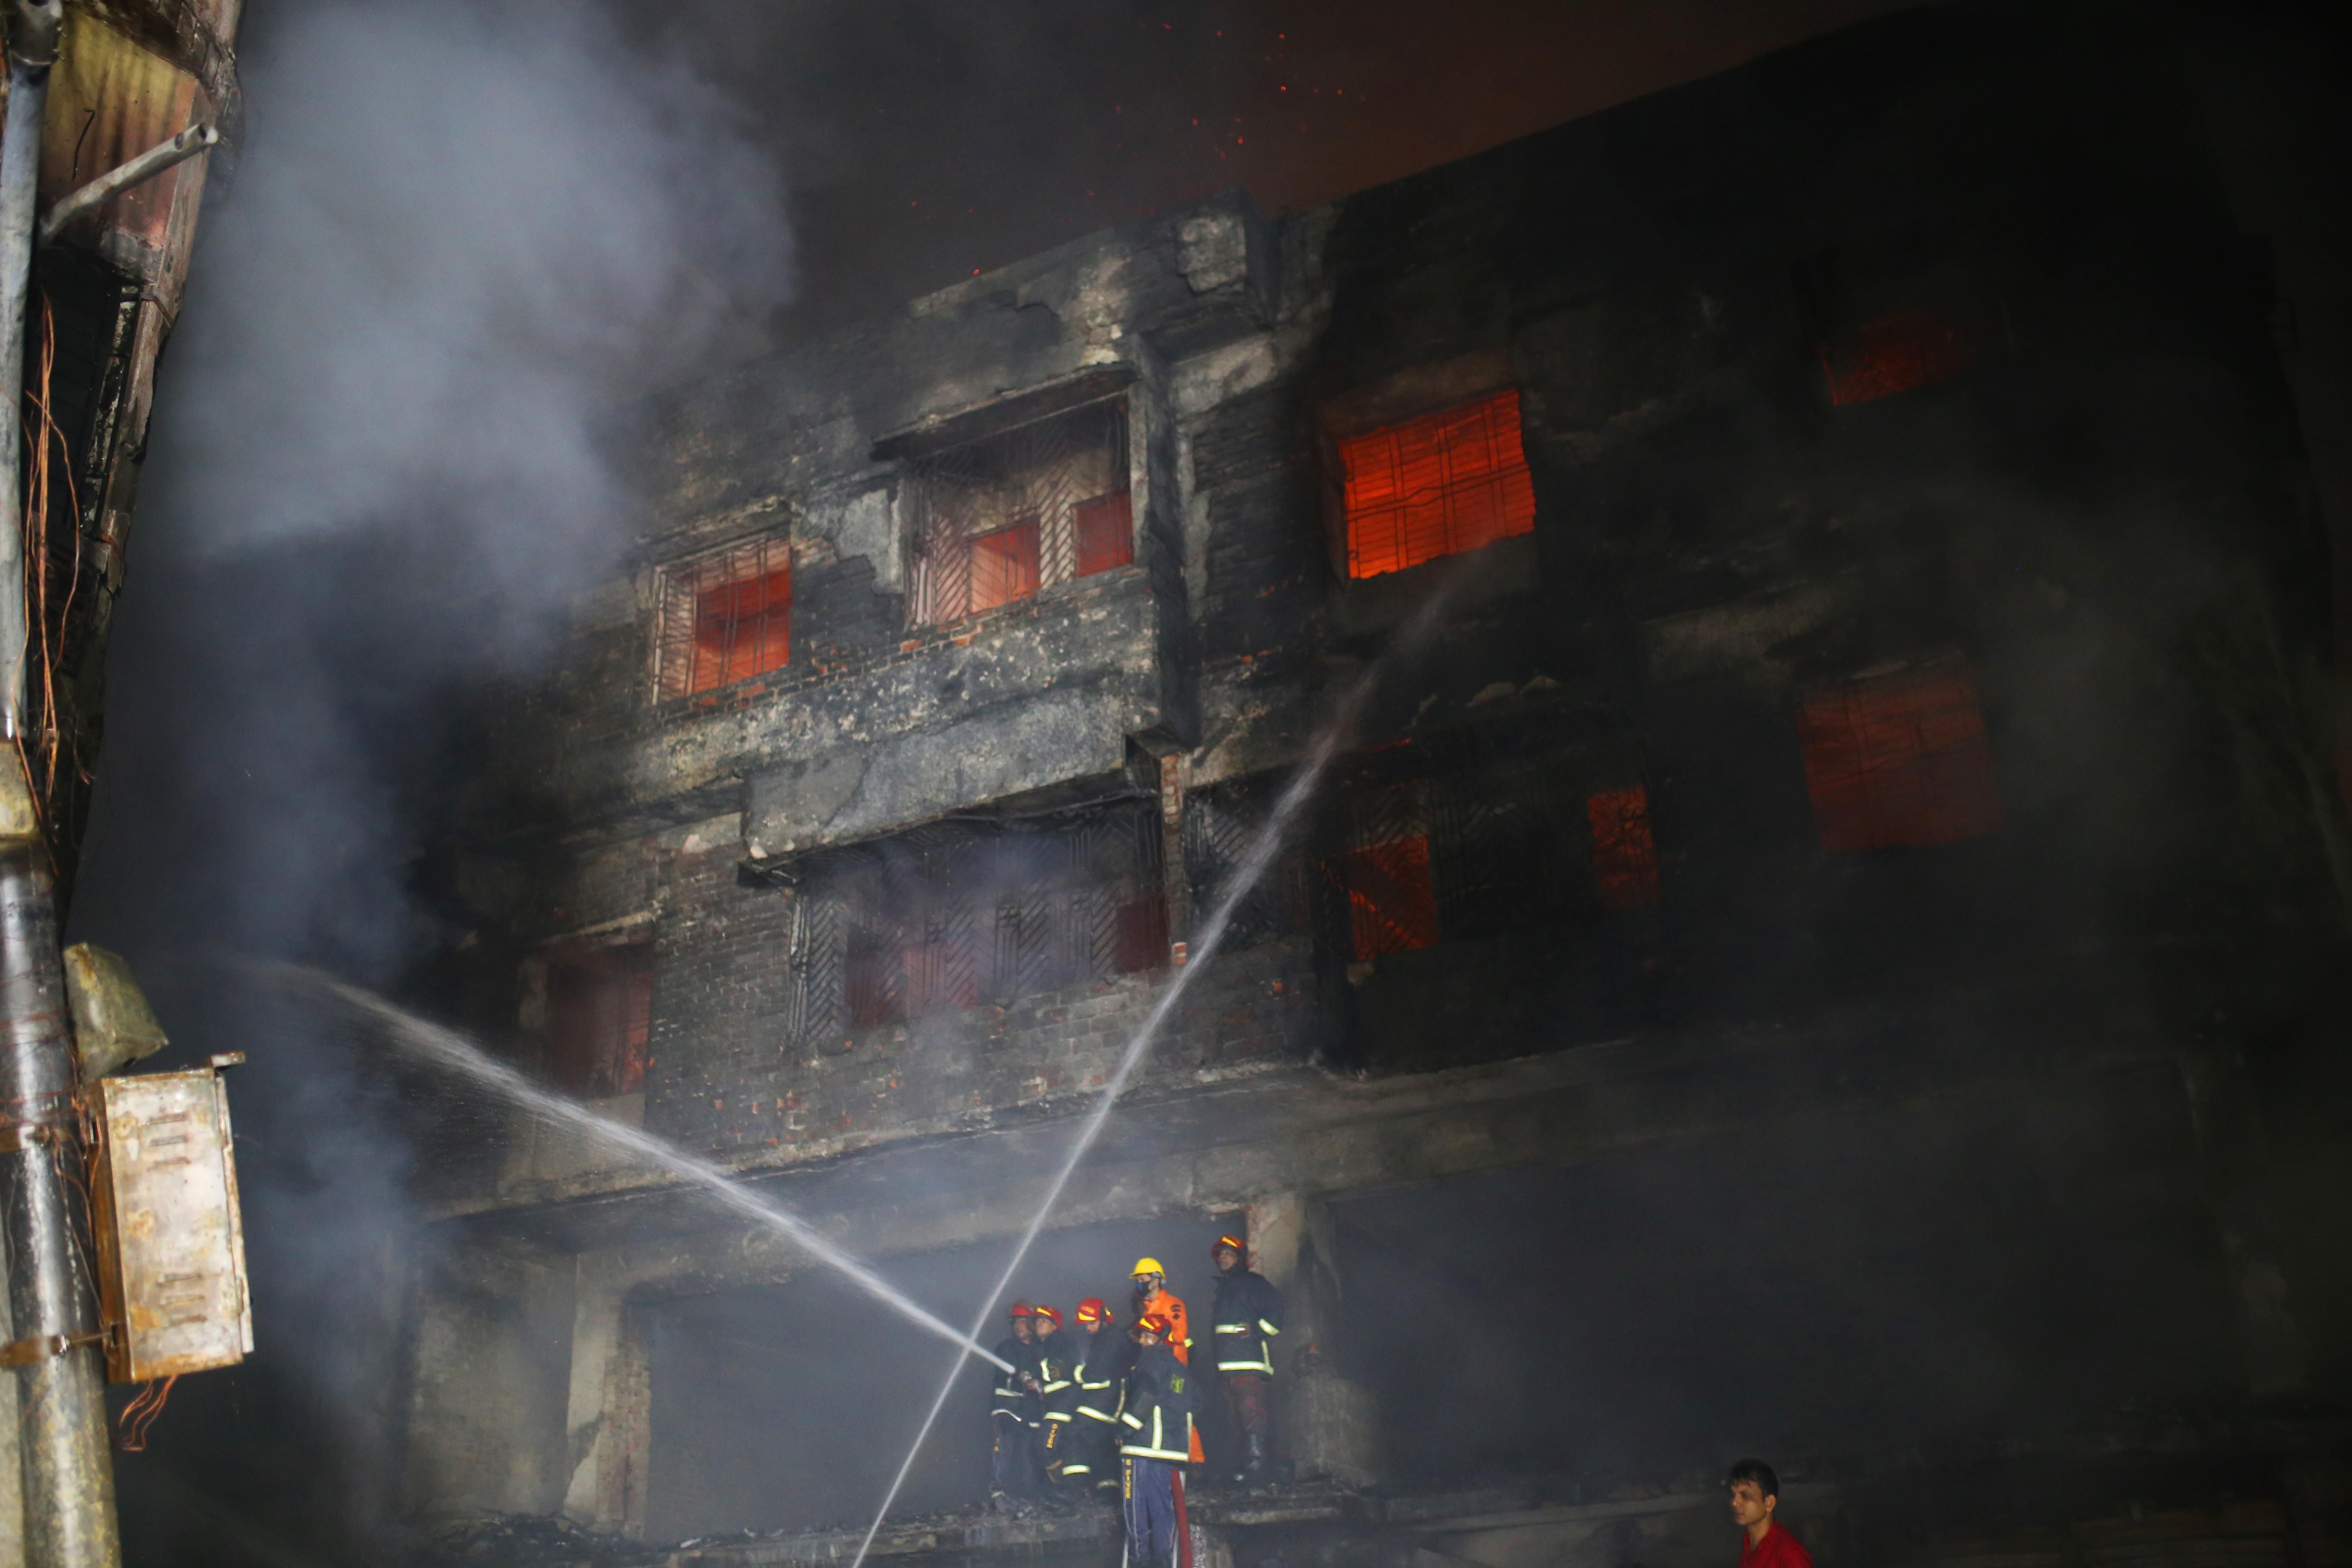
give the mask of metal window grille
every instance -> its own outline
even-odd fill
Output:
[[[1373,576],[1533,531],[1536,502],[1521,439],[1519,397],[1516,389],[1506,389],[1465,404],[1341,441],[1348,572],[1352,579]]]
[[[1185,867],[1196,923],[1221,904],[1264,828],[1284,781],[1275,774],[1229,782],[1186,793],[1181,832]],[[1287,846],[1236,906],[1223,941],[1228,947],[1245,948],[1314,929],[1315,914],[1305,880],[1305,857]]]
[[[1881,315],[1865,323],[1850,342],[1820,350],[1832,404],[1841,405],[1870,401],[1954,378],[1976,358],[1973,340],[1961,327],[1932,310],[1912,310]]]
[[[912,483],[916,533],[910,599],[912,618],[919,624],[950,621],[1034,595],[1042,589],[1132,558],[1125,400],[1114,397],[937,454],[917,466]],[[1111,536],[1124,518],[1130,536],[1118,543],[1124,553],[1111,561]]]
[[[1166,962],[1167,934],[1157,812],[1146,803],[1115,807],[1045,825],[940,823],[841,856],[802,886],[788,960],[788,1026],[795,1039],[823,1046],[858,1030],[947,1013],[1159,966]]]
[[[766,537],[661,569],[656,616],[656,692],[665,701],[716,689],[788,665],[790,655],[792,608],[792,558],[789,540]]]
[[[1798,720],[1809,788],[1822,846],[1831,850],[1950,844],[1994,831],[2005,821],[1994,766],[1973,680],[1966,663],[1955,655],[1903,671],[1852,681],[1814,693],[1803,701]]]
[[[1586,800],[1594,890],[1602,909],[1622,910],[1655,901],[1662,896],[1657,858],[1650,826],[1646,788],[1636,785],[1593,795]]]
[[[1361,962],[1452,941],[1576,921],[1656,899],[1659,889],[1642,786],[1589,792],[1578,782],[1586,766],[1574,753],[1472,732],[1434,738],[1405,751],[1369,757],[1332,792],[1330,838],[1322,856],[1317,928],[1325,945]]]
[[[1437,944],[1441,931],[1424,789],[1416,782],[1352,795],[1344,804],[1346,847],[1326,867],[1347,901],[1350,954],[1360,962]]]
[[[551,1075],[561,1089],[580,1098],[603,1098],[639,1092],[644,1089],[651,1018],[652,948],[643,944],[583,947],[556,955],[549,962],[547,1062]]]

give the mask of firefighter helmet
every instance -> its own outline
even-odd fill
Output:
[[[1137,1279],[1156,1275],[1165,1279],[1164,1266],[1155,1258],[1146,1257],[1139,1259],[1131,1272],[1131,1277]]]
[[[1034,1309],[1033,1315],[1035,1319],[1050,1321],[1057,1330],[1061,1325],[1062,1320],[1059,1311],[1049,1305],[1039,1304]]]
[[[1027,1300],[1016,1300],[1012,1305],[1009,1310],[1009,1316],[1013,1318],[1028,1318],[1035,1315],[1035,1308]]]
[[[1108,1316],[1108,1307],[1101,1299],[1089,1297],[1081,1300],[1076,1310],[1076,1321],[1083,1326],[1105,1321]]]
[[[1229,1249],[1235,1251],[1245,1260],[1247,1256],[1247,1248],[1242,1237],[1230,1234],[1220,1235],[1212,1247],[1212,1256],[1220,1251]]]
[[[1137,1326],[1141,1331],[1164,1338],[1170,1331],[1169,1321],[1156,1313],[1147,1315],[1140,1320]]]

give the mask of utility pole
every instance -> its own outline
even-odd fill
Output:
[[[10,90],[0,141],[0,1238],[5,1242],[9,1338],[0,1354],[16,1381],[24,1552],[26,1568],[119,1568],[120,1555],[97,1300],[85,1220],[78,1068],[71,1039],[50,857],[25,761],[25,673],[29,638],[26,572],[47,566],[25,560],[21,459],[23,353],[44,110],[62,20],[60,0],[16,0],[8,49]]]

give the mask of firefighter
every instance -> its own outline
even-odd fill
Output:
[[[1034,1426],[1037,1471],[1048,1496],[1056,1489],[1069,1443],[1065,1429],[1072,1418],[1070,1395],[1075,1386],[1069,1375],[1072,1349],[1069,1333],[1063,1327],[1058,1310],[1041,1303],[1034,1309],[1033,1324],[1035,1342],[1030,1370],[1035,1385],[1037,1419]]]
[[[1165,1269],[1157,1258],[1148,1257],[1139,1259],[1132,1272],[1135,1293],[1135,1308],[1138,1318],[1150,1314],[1160,1315],[1167,1324],[1166,1344],[1180,1363],[1188,1365],[1192,1341],[1189,1331],[1189,1315],[1183,1301],[1167,1289]],[[1203,1458],[1196,1430],[1191,1441],[1191,1462],[1199,1463]]]
[[[1027,1300],[1016,1300],[1009,1310],[1011,1335],[995,1348],[997,1357],[1013,1367],[1009,1373],[992,1369],[991,1415],[995,1431],[992,1457],[992,1506],[1003,1510],[1035,1494],[1034,1446],[1031,1436],[1032,1361],[1034,1352],[1034,1309]]]
[[[1216,1365],[1243,1450],[1240,1463],[1232,1479],[1237,1484],[1261,1484],[1270,1478],[1269,1383],[1273,1375],[1270,1341],[1280,1333],[1282,1316],[1281,1294],[1263,1276],[1246,1268],[1246,1245],[1240,1236],[1226,1234],[1217,1238],[1211,1252],[1219,1272],[1212,1314]]]
[[[1147,1314],[1129,1331],[1138,1347],[1137,1362],[1128,1379],[1120,1410],[1124,1516],[1129,1568],[1180,1568],[1189,1558],[1182,1500],[1182,1466],[1190,1459],[1192,1431],[1189,1368],[1174,1355],[1173,1326],[1160,1315]]]
[[[1064,1486],[1072,1491],[1087,1485],[1103,1493],[1119,1489],[1115,1440],[1119,1400],[1133,1345],[1117,1331],[1112,1313],[1098,1297],[1082,1300],[1076,1310],[1066,1405],[1073,1418],[1063,1429],[1062,1439],[1068,1445],[1060,1473]]]

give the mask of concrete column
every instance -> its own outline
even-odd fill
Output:
[[[2183,1083],[2238,1310],[2241,1343],[2251,1393],[2273,1396],[2300,1393],[2307,1384],[2310,1356],[2283,1267],[2278,1205],[2271,1200],[2274,1179],[2260,1111],[2242,1063],[2228,1043],[2200,1043],[2183,1047],[2180,1058]]]
[[[556,1508],[562,1482],[564,1382],[573,1313],[571,1263],[467,1253],[444,1260],[412,1286],[413,1323],[405,1474],[408,1511],[427,1520],[494,1512],[545,1513]]]
[[[571,1468],[562,1502],[563,1513],[597,1530],[635,1536],[643,1531],[650,1439],[650,1337],[642,1311],[628,1301],[627,1281],[593,1253],[578,1260],[566,1427]]]
[[[1344,1299],[1328,1206],[1307,1194],[1289,1193],[1267,1195],[1248,1205],[1245,1222],[1255,1267],[1285,1294],[1285,1327],[1276,1347],[1277,1407],[1282,1415],[1276,1436],[1299,1479],[1326,1479],[1358,1487],[1372,1484],[1381,1473],[1378,1411],[1371,1389],[1340,1373],[1332,1350],[1343,1338]]]

